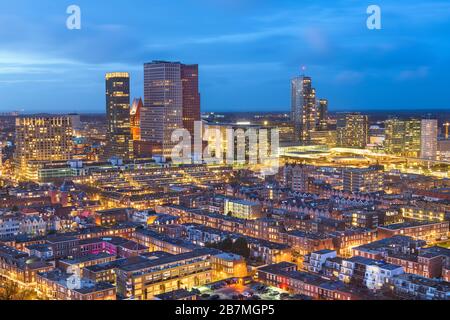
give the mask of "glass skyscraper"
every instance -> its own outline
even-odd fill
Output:
[[[104,158],[117,157],[127,160],[133,158],[133,144],[131,135],[130,122],[130,78],[128,73],[123,72],[107,73],[106,76],[106,105],[107,127],[107,145],[104,154]]]
[[[154,61],[144,65],[144,105],[141,115],[141,140],[160,145],[162,149],[163,156],[169,157],[175,144],[171,139],[173,131],[177,129],[186,128],[193,135],[194,121],[200,121],[200,96],[198,90],[198,65],[185,65],[178,62]]]
[[[310,77],[300,76],[291,80],[291,120],[294,127],[295,141],[308,142],[311,140],[311,132],[316,130],[317,118],[317,112],[316,93],[314,88],[312,88],[312,81]]]

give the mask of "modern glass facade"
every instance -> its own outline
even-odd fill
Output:
[[[117,72],[118,73],[108,73],[106,76],[106,104],[107,126],[107,145],[104,153],[105,159],[112,157],[119,157],[126,160],[133,158],[133,148],[130,125],[130,82],[129,74]]]

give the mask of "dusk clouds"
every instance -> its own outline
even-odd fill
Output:
[[[450,71],[450,2],[442,0],[407,0],[367,2],[359,0],[315,1],[221,0],[146,0],[125,1],[109,0],[87,1],[22,0],[10,1],[0,0],[0,111],[22,110],[29,112],[40,110],[74,112],[104,112],[104,73],[111,71],[130,71],[132,78],[132,92],[134,96],[142,95],[142,64],[152,60],[173,60],[199,64],[203,110],[287,110],[289,106],[289,79],[300,72],[301,66],[306,66],[306,73],[312,76],[319,96],[329,98],[331,109],[340,110],[362,108],[441,108],[450,107],[448,75]],[[366,8],[374,2],[382,8],[383,30],[368,30],[366,26]],[[78,5],[82,12],[82,30],[67,30],[66,25],[66,8],[72,4]]]

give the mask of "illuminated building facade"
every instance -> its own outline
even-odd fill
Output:
[[[324,99],[320,99],[317,104],[317,111],[318,115],[317,122],[317,128],[319,131],[326,130],[328,126],[327,119],[328,121],[328,100]]]
[[[335,130],[323,130],[321,131],[317,131],[311,132],[311,139],[314,144],[321,145],[325,145],[329,147],[336,147],[337,141],[337,131]]]
[[[255,202],[248,201],[237,199],[225,199],[224,206],[224,210],[225,214],[230,214],[235,217],[249,220],[254,219],[260,218],[262,215],[261,209],[262,211],[261,205]]]
[[[105,282],[96,283],[89,279],[81,278],[75,288],[69,285],[72,275],[70,275],[57,269],[53,271],[40,273],[37,274],[37,291],[46,298],[53,300],[116,300],[116,289],[112,284]]]
[[[130,79],[128,73],[108,73],[105,78],[106,80],[106,105],[107,127],[107,145],[105,149],[105,158],[118,157],[126,160],[133,158],[133,146],[130,125]]]
[[[365,148],[369,142],[369,123],[368,116],[355,113],[351,114],[346,114],[344,119],[339,122],[337,130],[337,145],[341,147],[360,148]]]
[[[316,92],[314,88],[312,88],[312,80],[310,77],[300,76],[291,80],[291,120],[294,125],[295,137],[295,141],[299,141],[306,142],[310,141],[310,133],[316,130],[317,116]]]
[[[403,235],[411,237],[415,239],[427,241],[428,244],[433,244],[440,241],[448,240],[449,228],[449,221],[422,221],[420,222],[416,221],[413,222],[408,222],[396,224],[380,227],[378,227],[378,237],[381,239],[392,237],[396,235]]]
[[[381,191],[384,189],[384,174],[382,166],[373,166],[366,168],[348,168],[344,169],[343,174],[343,185],[344,191],[350,192],[371,193]]]
[[[275,128],[267,126],[263,126],[250,124],[213,124],[205,123],[203,127],[205,131],[203,138],[208,148],[208,152],[210,157],[209,161],[220,164],[225,163],[230,164],[258,163],[263,164],[267,164],[271,163],[268,159],[275,156],[278,150],[275,150],[277,145]],[[234,135],[232,137],[228,135],[230,132]],[[248,137],[253,135],[254,139]]]
[[[200,107],[199,79],[198,65],[186,65],[182,64],[181,67],[182,91],[183,96],[182,101],[183,105],[182,109],[183,123],[183,127],[189,131],[192,137],[194,134],[194,123],[201,120]]]
[[[154,62],[144,64],[144,107],[141,113],[141,139],[147,141],[162,145],[162,154],[167,157],[170,157],[172,149],[176,144],[170,139],[174,130],[183,128],[183,89],[181,73],[181,64],[177,62],[154,61]]]
[[[141,114],[143,106],[143,103],[141,98],[137,99],[134,99],[131,106],[130,111],[131,133],[133,141],[137,141],[141,140],[141,133],[140,128],[141,118]]]
[[[385,121],[385,151],[390,154],[408,157],[417,157],[420,155],[421,145],[421,129],[422,131],[421,121],[416,119],[404,120],[400,120],[395,118]]]
[[[45,163],[64,160],[70,160],[72,149],[72,141],[73,131],[70,117],[66,116],[56,116],[38,117],[25,117],[16,119],[16,138],[15,165],[17,177],[21,179],[36,180],[36,172],[32,170],[31,163]]]
[[[438,143],[437,139],[438,133],[438,121],[431,119],[425,119],[421,121],[421,150],[420,157],[423,159],[436,160],[437,156]]]
[[[204,249],[200,249],[194,251],[154,260],[150,260],[117,268],[117,290],[120,295],[127,298],[132,297],[137,300],[151,300],[154,296],[182,289],[191,289],[211,282],[213,274],[211,260],[211,256],[216,250]]]
[[[211,260],[212,264],[214,279],[219,280],[236,277],[238,278],[242,278],[247,276],[247,265],[245,259],[241,256],[235,254],[229,253],[223,253],[212,256]]]
[[[327,282],[320,276],[304,272],[298,271],[296,265],[288,262],[281,262],[283,263],[274,264],[258,268],[256,276],[259,281],[267,285],[277,287],[287,291],[292,294],[303,295],[304,299],[327,300],[355,300],[359,298],[357,294],[353,292],[349,286],[339,281],[333,281]]]

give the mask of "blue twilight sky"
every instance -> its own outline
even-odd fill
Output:
[[[319,96],[330,99],[330,107],[335,110],[376,109],[421,109],[450,108],[450,1],[444,0],[155,0],[0,0],[0,112],[18,110],[29,112],[104,112],[104,73],[110,71],[130,71],[132,78],[132,96],[142,96],[143,63],[153,60],[171,60],[200,64],[200,82],[202,98],[202,111],[265,111],[288,110],[290,105],[290,78],[300,73],[301,66],[306,65],[306,73],[312,77]],[[369,31],[366,26],[366,8],[373,3],[382,8],[382,30]],[[71,30],[66,29],[66,9],[71,3],[81,7],[82,30]]]

